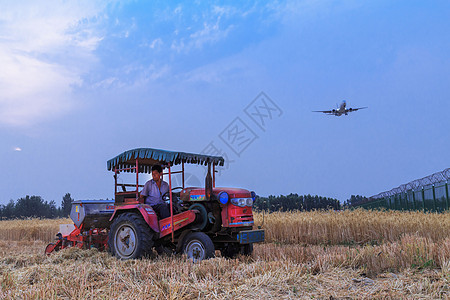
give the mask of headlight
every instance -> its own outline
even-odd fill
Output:
[[[253,199],[251,198],[232,198],[231,201],[231,203],[235,205],[240,207],[251,206],[253,205]]]
[[[225,192],[220,192],[219,195],[219,202],[222,204],[226,204],[228,202],[229,198],[228,194]]]

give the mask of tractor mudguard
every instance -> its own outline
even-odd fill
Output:
[[[177,214],[173,216],[174,227],[174,231],[176,231],[192,223],[196,220],[196,214],[200,213],[199,212],[198,210],[189,210],[184,212]],[[171,217],[166,217],[168,218],[162,219],[159,223],[161,230],[160,238],[161,237],[171,234],[172,230]]]
[[[116,206],[113,214],[110,219],[111,223],[118,211],[125,211],[138,210],[141,214],[143,218],[145,221],[153,231],[159,233],[160,231],[159,227],[158,218],[156,214],[150,205],[140,204],[128,204],[130,205]]]

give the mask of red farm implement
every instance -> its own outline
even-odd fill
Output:
[[[264,241],[264,230],[253,230],[254,221],[252,209],[255,193],[244,189],[215,187],[215,167],[224,164],[224,158],[215,156],[159,150],[148,148],[140,148],[127,151],[108,161],[107,169],[114,172],[115,186],[115,200],[80,200],[73,203],[70,216],[74,222],[74,230],[69,233],[58,233],[56,243],[49,244],[45,250],[47,254],[68,247],[90,248],[94,247],[100,250],[107,250],[119,259],[130,259],[146,256],[155,250],[159,253],[184,253],[195,261],[209,258],[215,256],[215,250],[220,250],[222,256],[233,257],[239,254],[248,255],[253,252],[253,243]],[[145,204],[140,194],[143,187],[139,182],[139,174],[150,174],[153,165],[161,165],[168,176],[169,191],[165,197],[170,206],[170,217],[159,220],[151,205]],[[207,166],[207,173],[204,187],[185,187],[185,164],[194,164]],[[118,183],[118,175],[124,173],[135,173],[135,183]],[[182,187],[172,188],[172,178],[173,174],[182,174]],[[174,191],[181,188],[179,192]]]

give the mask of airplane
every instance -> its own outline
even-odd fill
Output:
[[[347,105],[345,100],[343,100],[339,107],[336,109],[334,109],[326,111],[312,111],[315,112],[321,112],[330,115],[339,116],[344,115],[348,115],[349,112],[353,112],[358,110],[367,108],[369,107],[351,108],[346,108],[346,104]]]

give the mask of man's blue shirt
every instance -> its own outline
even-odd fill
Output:
[[[167,182],[161,180],[161,188],[159,188],[156,182],[152,179],[148,181],[147,181],[141,193],[142,196],[145,196],[145,203],[150,205],[153,206],[155,205],[164,203],[163,199],[162,201],[162,196],[169,191],[169,186]]]

